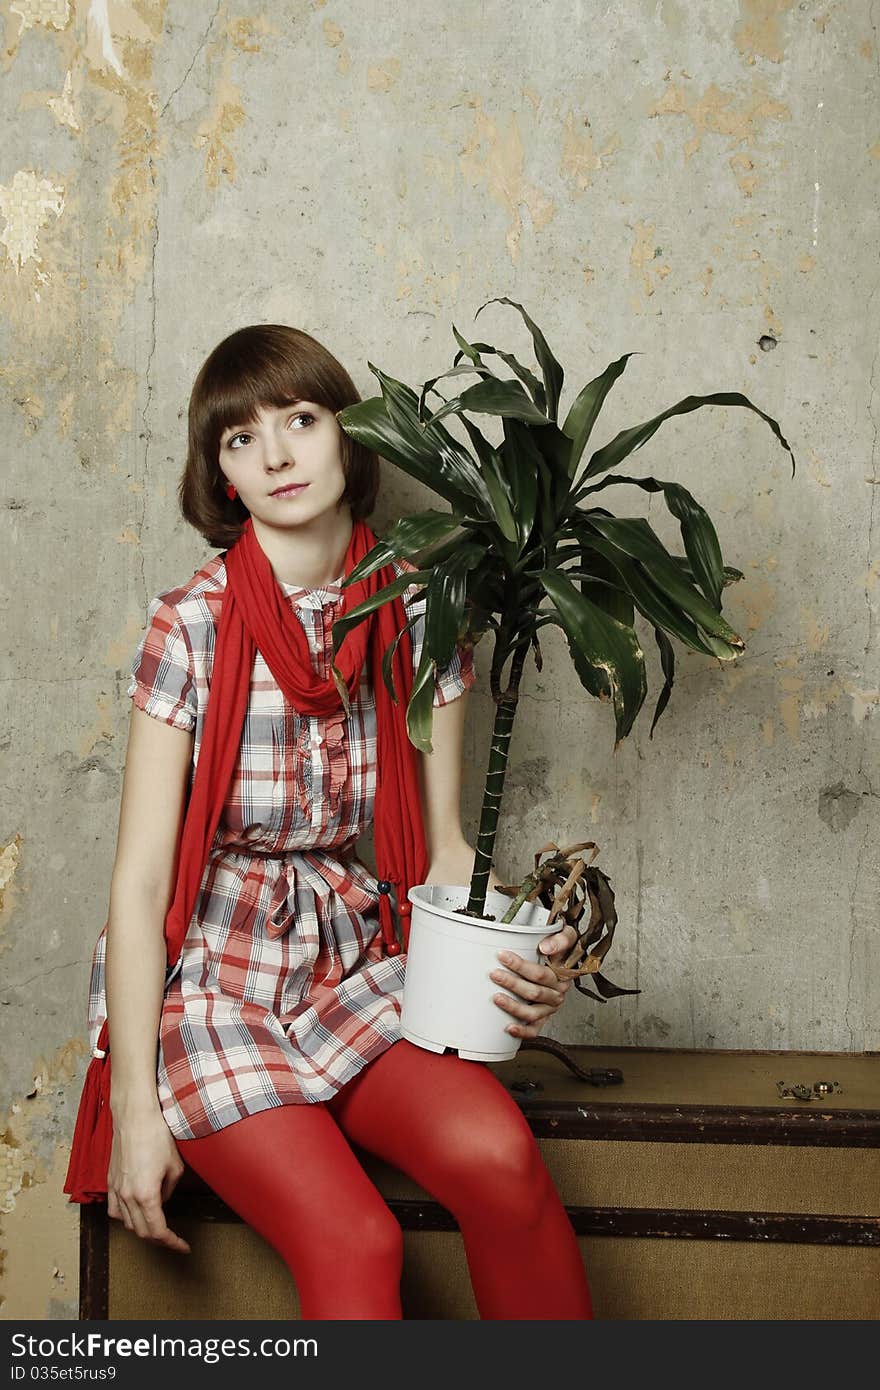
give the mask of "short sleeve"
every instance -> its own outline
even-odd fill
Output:
[[[188,732],[195,729],[197,711],[193,659],[184,628],[176,609],[160,595],[152,600],[149,607],[147,628],[138,647],[132,666],[128,693],[135,705],[149,715]]]
[[[476,679],[472,647],[465,647],[459,643],[455,649],[448,664],[435,673],[434,707],[440,707],[452,702],[472,687]],[[404,593],[403,598],[406,611],[413,623],[411,634],[414,673],[420,662],[425,630],[425,598],[424,589],[412,588]],[[415,568],[406,562],[398,561],[402,570]]]

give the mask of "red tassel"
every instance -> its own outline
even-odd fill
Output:
[[[93,1203],[107,1200],[107,1179],[112,1143],[112,1114],[110,1108],[110,1064],[107,1024],[105,1020],[98,1041],[98,1049],[105,1053],[102,1057],[93,1056],[87,1070],[76,1121],[64,1191],[73,1203]]]
[[[379,916],[382,936],[386,954],[390,956],[395,956],[399,954],[401,949],[396,937],[392,910],[388,891],[379,891]]]

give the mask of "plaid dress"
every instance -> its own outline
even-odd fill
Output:
[[[286,700],[260,654],[256,653],[240,752],[179,960],[167,977],[158,1038],[157,1086],[164,1118],[175,1138],[198,1138],[272,1106],[325,1101],[401,1036],[399,1022],[405,957],[382,956],[376,878],[354,858],[355,842],[372,821],[376,776],[376,710],[367,669],[349,715],[300,716]],[[210,684],[215,637],[226,579],[222,553],[205,564],[186,585],[163,593],[150,602],[148,626],[135,655],[128,693],[145,713],[194,734],[193,768],[198,759]],[[316,671],[325,677],[332,652],[331,629],[344,595],[339,581],[321,590],[281,585],[304,629]],[[105,1016],[105,937],[102,930],[92,956],[88,1013],[90,1048],[94,1049]],[[448,667],[436,676],[434,706],[446,704],[474,684],[472,653],[456,651]],[[408,616],[417,618],[411,635],[416,663],[424,640],[424,592],[412,588],[403,597]]]

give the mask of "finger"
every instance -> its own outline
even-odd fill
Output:
[[[559,1003],[558,990],[546,984],[530,981],[504,971],[500,970],[491,972],[490,978],[496,983],[511,991],[517,998],[532,1004],[551,1004],[555,1006]]]
[[[126,1230],[134,1231],[134,1224],[126,1202],[118,1193],[117,1195],[117,1204],[119,1209],[120,1217]]]
[[[514,998],[506,994],[493,995],[494,1002],[505,1011],[526,1023],[539,1022],[555,1012],[555,1007],[544,1003],[529,1004]]]
[[[179,1251],[190,1253],[190,1247],[186,1241],[175,1233],[168,1227],[162,1206],[157,1202],[149,1205],[144,1211],[149,1237],[154,1242]]]
[[[130,1195],[126,1200],[126,1206],[132,1223],[132,1227],[135,1233],[141,1238],[147,1238],[149,1234],[146,1220],[143,1213],[139,1200]]]
[[[538,948],[544,955],[553,955],[565,952],[567,954],[577,939],[577,932],[573,927],[567,926],[565,928],[544,939],[538,943]]]
[[[542,962],[524,960],[514,953],[500,952],[499,957],[502,961],[514,975],[539,984],[555,986],[556,978],[549,966]]]
[[[524,1039],[537,1037],[541,1034],[543,1026],[543,1021],[532,1025],[522,1023],[507,1025],[505,1031],[513,1036]]]

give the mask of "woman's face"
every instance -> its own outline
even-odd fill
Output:
[[[219,466],[227,482],[232,482],[249,513],[265,524],[283,529],[301,526],[337,507],[346,487],[341,454],[342,435],[333,411],[312,402],[298,401],[283,407],[267,405],[260,408],[255,419],[226,428],[220,439]]]

